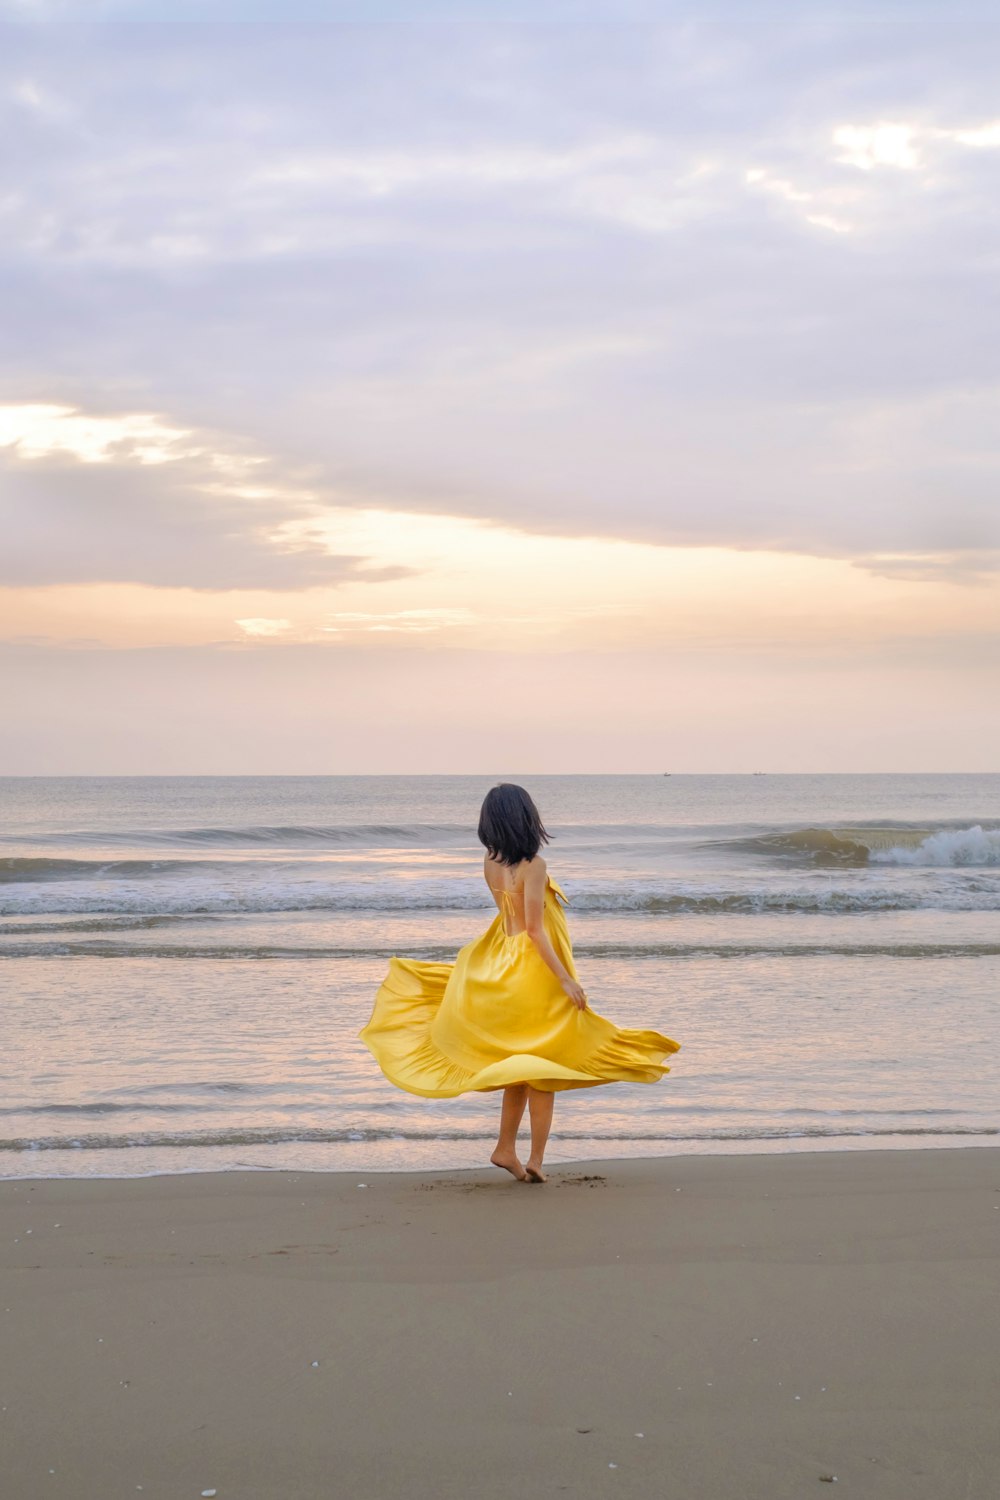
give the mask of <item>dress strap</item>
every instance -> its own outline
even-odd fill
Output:
[[[501,899],[500,915],[501,919],[501,929],[505,938],[510,939],[517,934],[509,934],[506,929],[506,913],[508,909],[508,904],[512,913],[516,910],[512,893],[504,887],[500,887],[499,892]]]
[[[508,933],[507,928],[507,915],[508,909],[513,916],[516,910],[512,893],[501,886],[500,891],[501,905],[498,913],[499,921],[499,936],[500,944],[506,960],[511,964],[515,961],[519,951],[518,939],[521,933]]]

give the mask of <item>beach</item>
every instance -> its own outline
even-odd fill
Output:
[[[0,354],[0,1500],[941,1500],[1000,1500],[1000,453],[995,416],[997,7],[579,4],[0,0],[4,337]]]
[[[43,1179],[0,1182],[3,1492],[11,1500],[136,1496],[157,1500],[216,1493],[220,1500],[547,1496],[773,1500],[827,1493],[884,1500],[992,1500],[1000,1489],[1000,1153],[987,1146],[972,1148],[661,1158],[557,1165],[544,1186],[525,1186],[496,1171],[199,1173],[113,1180]]]
[[[7,779],[0,863],[0,972],[6,981],[0,1066],[0,1499],[215,1496],[220,1500],[529,1500],[550,1495],[686,1500],[796,1500],[810,1493],[906,1500],[994,1500],[1000,1489],[997,1420],[1000,1335],[1000,1064],[995,1043],[1000,895],[1000,776],[539,777],[531,781],[552,817],[548,867],[565,886],[576,963],[599,1012],[623,1026],[655,1026],[682,1043],[665,1080],[559,1096],[544,1186],[524,1186],[486,1165],[497,1132],[497,1095],[425,1100],[391,1087],[358,1037],[393,955],[448,962],[493,919],[473,820],[488,779],[448,777]]]

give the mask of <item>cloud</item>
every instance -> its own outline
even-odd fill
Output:
[[[813,204],[815,195],[811,192],[801,190],[786,180],[769,176],[764,168],[750,168],[746,174],[746,181],[751,184],[758,185],[762,190],[773,193],[793,204]],[[840,233],[851,233],[853,226],[826,213],[802,211],[805,222]]]
[[[947,582],[965,584],[996,586],[1000,572],[1000,549],[967,552],[914,555],[861,557],[855,560],[856,566],[877,576],[920,582]]]
[[[999,546],[995,262],[1000,216],[993,187],[998,135],[989,21],[942,26],[918,5],[905,26],[840,16],[715,24],[516,26],[12,27],[0,66],[0,128],[14,146],[0,191],[0,265],[8,324],[0,361],[0,400],[74,409],[102,442],[101,417],[155,415],[162,429],[108,441],[108,461],[7,455],[9,579],[128,578],[203,586],[303,587],[363,565],[307,546],[278,551],[273,529],[330,502],[492,518],[540,532],[805,551],[830,556],[947,558]],[[170,433],[225,434],[231,452],[267,456],[244,496]],[[170,460],[144,462],[141,446],[166,445]]]
[[[268,459],[245,448],[223,446],[219,435],[172,427],[155,414],[90,415],[68,407],[8,404],[0,407],[0,527],[6,540],[0,556],[0,584],[23,586],[85,582],[135,582],[203,590],[300,589],[350,578],[369,582],[407,576],[412,570],[402,563],[385,566],[363,553],[338,553],[328,537],[317,539],[309,523],[322,502],[316,492],[278,480]]]
[[[475,623],[474,611],[466,608],[414,608],[387,612],[335,611],[328,618],[330,622],[321,627],[324,634],[353,636],[360,634],[434,634],[451,626]]]
[[[33,459],[53,454],[69,455],[85,463],[109,462],[119,456],[141,464],[155,464],[204,455],[207,450],[190,442],[193,435],[188,431],[170,427],[154,414],[130,413],[117,416],[84,414],[69,406],[30,404],[0,406],[0,448],[14,448],[17,457]],[[226,466],[222,455],[211,455],[216,467]],[[260,460],[245,457],[241,463],[247,467]],[[230,467],[233,458],[226,455]]]
[[[992,149],[1000,147],[1000,121],[995,120],[984,126],[972,129],[958,130],[942,133],[947,137],[971,147]]]
[[[836,159],[867,171],[880,166],[888,166],[914,171],[921,163],[914,141],[915,133],[913,126],[888,122],[880,122],[872,126],[840,126],[833,133],[834,144],[844,149]]]
[[[291,627],[291,620],[277,618],[247,618],[234,621],[249,637],[258,638],[269,638],[279,636]]]

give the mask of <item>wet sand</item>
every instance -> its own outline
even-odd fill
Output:
[[[183,1499],[214,1490],[220,1500],[504,1500],[554,1496],[695,1500],[796,1500],[814,1493],[888,1500],[996,1500],[1000,1483],[1000,1151],[981,1148],[617,1161],[553,1168],[547,1186],[525,1186],[496,1171],[374,1174],[223,1173],[129,1180],[0,1182],[0,1446],[5,1500]]]

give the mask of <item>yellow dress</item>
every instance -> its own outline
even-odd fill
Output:
[[[460,950],[453,964],[390,957],[388,974],[377,993],[371,1019],[359,1034],[390,1081],[407,1092],[429,1098],[446,1098],[473,1091],[492,1091],[525,1081],[545,1091],[590,1087],[620,1081],[652,1083],[669,1071],[663,1059],[678,1050],[681,1044],[654,1030],[621,1029],[590,1009],[577,1009],[525,931],[508,934],[505,901],[487,930]],[[559,884],[547,876],[542,920],[553,947],[571,976],[577,977],[564,910],[567,899]]]

